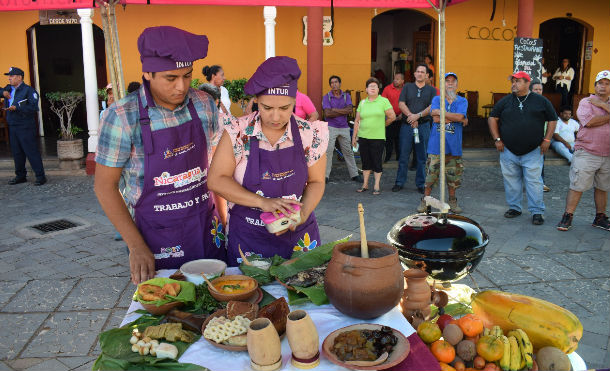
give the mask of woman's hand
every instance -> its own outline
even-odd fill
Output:
[[[297,211],[292,208],[292,205],[297,205],[302,206],[302,203],[292,199],[276,198],[263,198],[259,207],[262,211],[267,212],[272,212],[275,217],[278,217],[280,213],[282,213],[287,216],[289,216]]]

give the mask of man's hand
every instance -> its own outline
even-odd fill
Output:
[[[495,141],[495,146],[498,152],[503,152],[504,150],[504,145],[502,141],[500,139],[499,141]]]
[[[418,114],[411,113],[407,115],[407,121],[413,128],[413,123],[414,122],[417,124],[418,119],[420,118]],[[417,127],[418,126],[414,126],[415,127]]]
[[[13,105],[9,107],[5,110],[10,111],[16,111],[16,106]]]
[[[8,91],[4,91],[3,94],[4,98],[9,99],[10,99],[11,96],[9,92]]]
[[[564,142],[566,143],[563,143],[569,151],[572,151],[572,147],[568,142]]]
[[[541,152],[542,156],[543,155],[547,152],[549,148],[551,143],[547,140],[543,140],[540,146]]]
[[[135,285],[155,277],[155,260],[153,255],[149,248],[145,245],[129,249],[129,257],[131,276],[131,280]]]

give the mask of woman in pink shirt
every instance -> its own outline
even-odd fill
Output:
[[[306,95],[302,93],[297,90],[295,109],[295,115],[303,119],[310,121],[314,121],[318,119],[319,115],[313,103],[310,98]]]
[[[329,138],[327,123],[320,121],[308,122],[297,117],[293,112],[295,102],[297,82],[300,72],[296,60],[286,57],[274,57],[266,60],[249,80],[244,89],[246,94],[256,96],[259,111],[240,118],[224,118],[225,131],[215,152],[208,176],[208,185],[211,190],[229,201],[227,263],[231,266],[241,264],[240,249],[248,256],[272,257],[276,254],[288,259],[296,251],[310,251],[321,244],[317,222],[313,211],[323,196],[325,185],[326,151]],[[261,216],[262,212],[272,213],[277,218],[281,213],[294,221],[286,225],[285,229],[273,234],[267,230]]]

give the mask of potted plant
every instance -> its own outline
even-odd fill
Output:
[[[46,93],[46,97],[50,103],[50,109],[59,117],[60,125],[57,151],[60,162],[60,168],[71,168],[75,169],[81,167],[80,160],[84,157],[83,144],[82,139],[74,139],[74,135],[82,131],[82,129],[72,124],[72,117],[77,106],[84,98],[84,93],[73,91],[64,92],[59,91],[55,92]]]
[[[244,113],[248,102],[252,97],[244,93],[244,87],[247,81],[246,77],[241,79],[229,80],[225,80],[224,84],[223,84],[228,91],[231,101],[235,103],[239,103],[241,108]]]

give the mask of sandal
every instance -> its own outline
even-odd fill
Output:
[[[381,192],[378,188],[377,190],[373,190],[372,194],[375,195],[380,195],[381,193]]]
[[[362,188],[355,190],[360,193],[365,192],[369,189],[368,188],[362,187]]]

